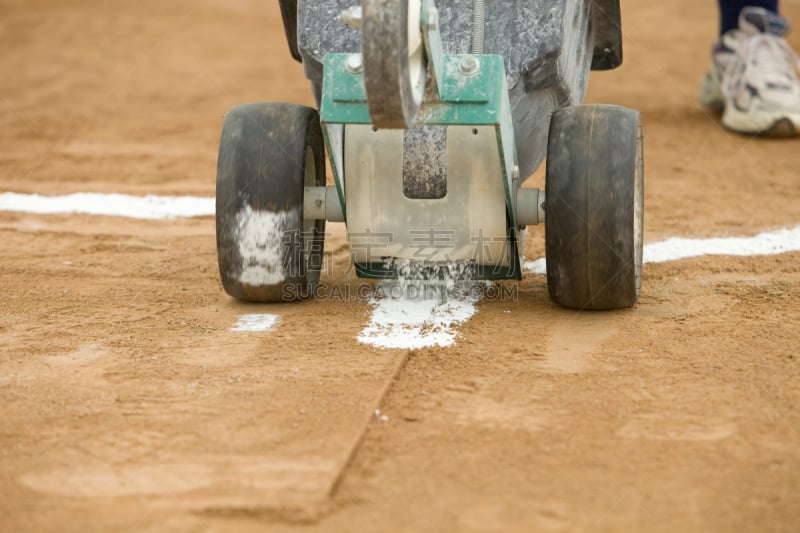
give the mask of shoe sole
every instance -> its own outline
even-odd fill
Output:
[[[795,125],[789,118],[782,118],[774,123],[771,127],[757,134],[761,136],[778,138],[789,137],[793,137],[798,135],[797,127]]]
[[[731,106],[727,106],[722,117],[722,123],[728,129],[734,132],[744,135],[762,137],[779,138],[794,137],[798,135],[798,124],[800,124],[800,116],[787,116],[781,113],[775,113],[757,120],[749,114],[740,112]]]

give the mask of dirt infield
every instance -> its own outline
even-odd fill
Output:
[[[452,348],[380,350],[355,341],[371,314],[365,299],[333,299],[283,305],[244,305],[224,295],[217,274],[213,217],[148,221],[127,218],[0,213],[0,531],[572,531],[576,530],[793,531],[800,519],[800,253],[750,257],[706,256],[645,266],[641,303],[620,313],[575,313],[550,304],[543,275],[526,274],[514,298],[480,302]],[[0,192],[55,194],[82,192],[213,196],[218,135],[224,112],[237,103],[265,100],[312,103],[308,84],[286,49],[276,3],[251,0],[186,0],[119,2],[92,0],[0,0]],[[796,140],[760,141],[729,134],[694,101],[717,25],[714,2],[624,0],[625,65],[617,71],[592,75],[589,100],[633,107],[643,111],[646,166],[646,242],[672,237],[743,236],[800,225],[800,144]],[[360,282],[348,269],[348,252],[340,226],[325,244],[334,265],[325,282],[354,290]],[[278,326],[261,334],[230,331],[240,314],[278,314]],[[543,229],[529,231],[526,256],[543,256]],[[785,13],[800,26],[800,2],[783,0]],[[789,42],[800,50],[800,31]]]

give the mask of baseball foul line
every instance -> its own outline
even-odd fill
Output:
[[[370,320],[357,340],[376,347],[409,349],[430,346],[452,346],[457,335],[456,327],[465,322],[475,313],[476,298],[462,298],[449,302],[419,301],[409,308],[409,301],[400,306],[393,298],[375,298],[370,301],[374,311]],[[211,216],[215,215],[215,199],[200,197],[83,193],[55,196],[7,192],[0,194],[0,210],[36,214],[82,214],[147,219],[167,219]],[[658,263],[708,255],[747,256],[771,255],[800,251],[800,226],[770,231],[748,237],[686,238],[673,238],[645,245],[643,259],[645,263]],[[231,329],[240,332],[269,331],[280,319],[273,315],[243,315]],[[523,264],[526,271],[536,274],[546,274],[546,260],[542,258]]]

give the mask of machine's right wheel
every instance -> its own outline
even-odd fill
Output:
[[[274,103],[256,103],[233,107],[225,117],[219,148],[216,197],[216,226],[219,269],[225,292],[244,301],[275,302],[303,299],[310,295],[319,279],[323,258],[324,220],[310,219],[304,215],[304,187],[325,186],[324,148],[317,110],[298,105]]]
[[[553,114],[548,141],[546,181],[545,230],[548,289],[551,299],[562,306],[577,309],[613,309],[631,306],[638,300],[641,286],[643,234],[643,175],[641,121],[639,113],[630,109],[607,105],[583,105],[562,109]]]

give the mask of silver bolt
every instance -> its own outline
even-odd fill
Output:
[[[459,65],[459,69],[462,74],[467,76],[474,75],[479,69],[479,62],[477,58],[471,55],[465,55],[461,60]]]
[[[362,24],[362,6],[352,6],[340,13],[340,21],[351,28],[356,29],[360,29]]]
[[[345,62],[345,66],[348,71],[353,74],[357,74],[362,71],[363,67],[362,59],[360,54],[352,54],[347,57]]]
[[[438,30],[438,9],[434,7],[431,7],[428,12],[427,27],[428,31],[434,31]]]
[[[519,166],[515,165],[514,164],[512,171],[512,180],[516,181],[520,179],[520,171]]]

